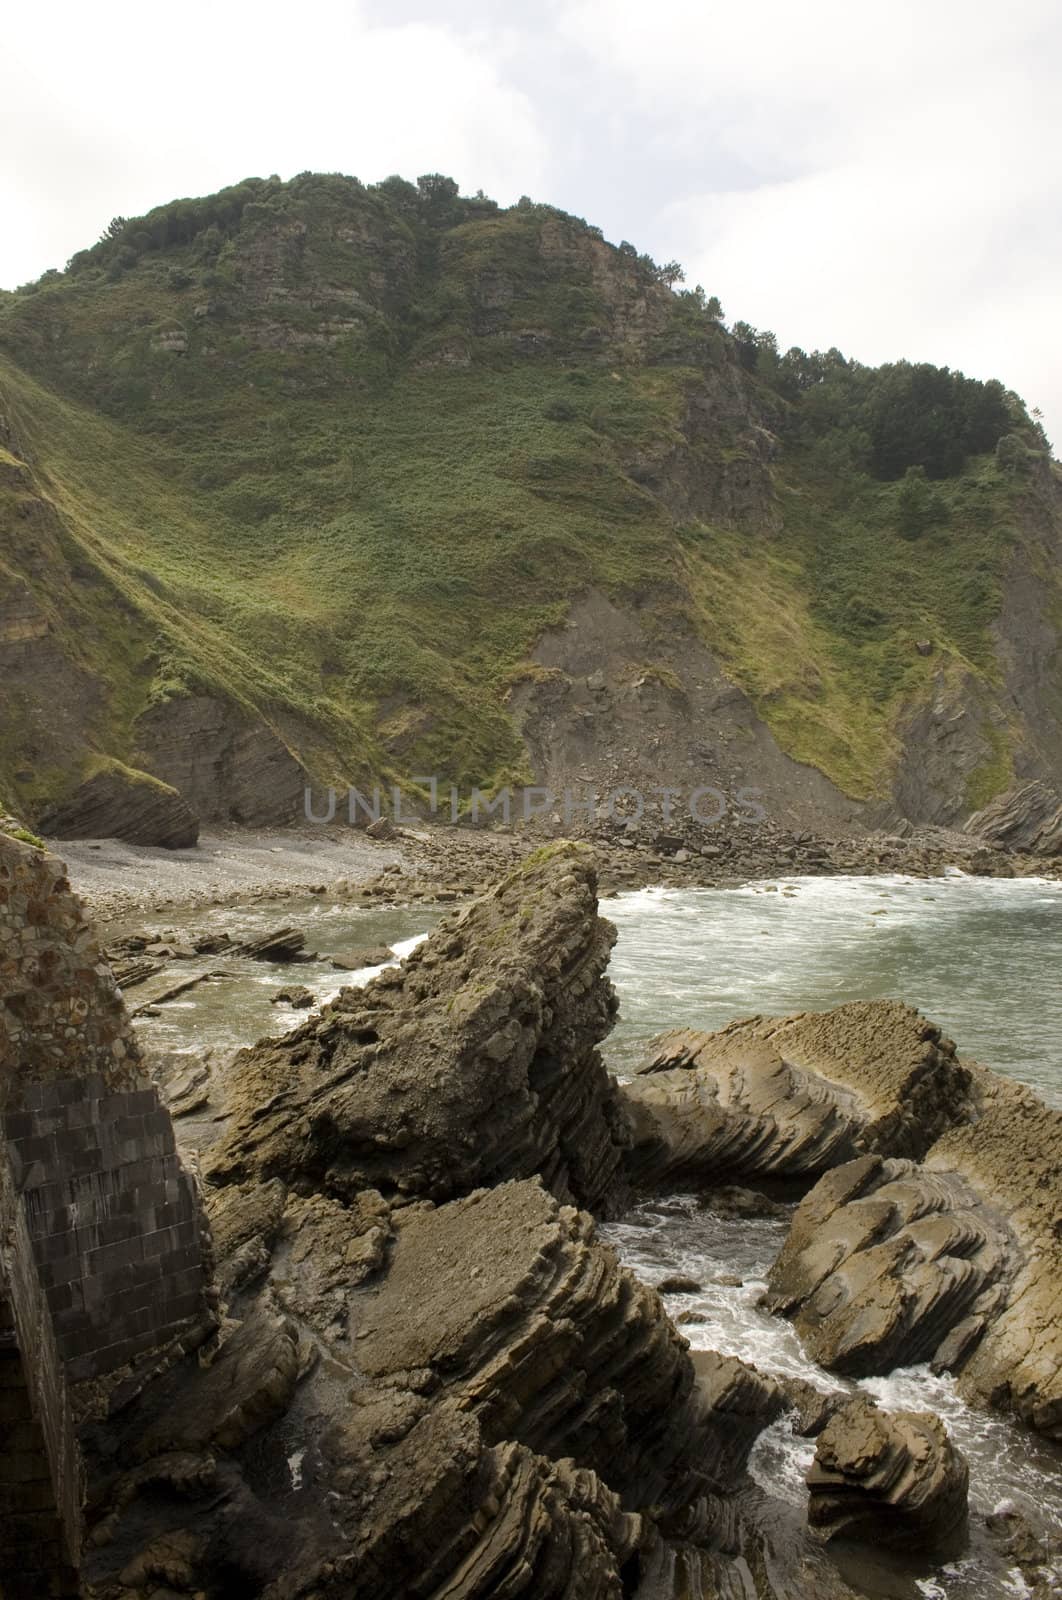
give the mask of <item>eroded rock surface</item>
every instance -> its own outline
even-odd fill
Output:
[[[294,1185],[316,1186],[343,1199],[364,1188],[442,1200],[497,1181],[539,1174],[556,1196],[602,1214],[619,1208],[627,1192],[623,1159],[629,1136],[625,1116],[596,1048],[612,1024],[617,1002],[605,972],[615,931],[597,915],[592,857],[582,846],[561,845],[532,858],[480,900],[456,913],[398,968],[386,971],[365,989],[345,990],[332,1005],[289,1035],[242,1052],[235,1062],[231,1130],[211,1160],[210,1171],[217,1181],[277,1176]]]
[[[866,1155],[826,1175],[805,1198],[795,1215],[787,1242],[770,1275],[767,1304],[793,1317],[810,1353],[827,1368],[852,1375],[873,1374],[924,1361],[961,1374],[962,1387],[975,1399],[1012,1407],[1038,1430],[1062,1438],[1062,1312],[1058,1292],[1062,1262],[1057,1209],[1062,1185],[1062,1114],[1049,1109],[1021,1086],[977,1069],[972,1117],[937,1141],[922,1164]]]
[[[754,1017],[710,1034],[680,1029],[662,1036],[636,1079],[623,1087],[623,1098],[636,1132],[629,1168],[643,1186],[668,1181],[711,1181],[733,1174],[763,1178],[811,1178],[868,1150],[919,1156],[964,1112],[970,1085],[970,1072],[957,1060],[953,1043],[916,1011],[895,1001],[849,1003],[825,1014],[804,1013],[780,1019]]]
[[[133,844],[162,846],[171,849],[195,847],[199,832],[198,819],[178,789],[145,774],[113,762],[81,783],[72,793],[46,811],[38,821],[43,833],[69,839],[116,838]]]
[[[1062,796],[1047,785],[1038,781],[1026,784],[999,796],[983,809],[970,817],[964,830],[996,845],[1036,856],[1062,856]]]
[[[808,1473],[809,1498],[808,1517],[811,1528],[824,1542],[836,1538],[954,1551],[961,1540],[967,1514],[968,1468],[939,1418],[930,1413],[881,1411],[872,1401],[860,1396],[835,1413],[819,1436],[814,1461]]]

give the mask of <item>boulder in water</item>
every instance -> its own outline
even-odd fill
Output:
[[[962,1389],[977,1401],[1014,1408],[1033,1428],[1062,1439],[1062,1244],[1058,1224],[1058,1198],[1062,1190],[1062,1113],[1046,1107],[1025,1087],[976,1067],[969,1118],[939,1139],[921,1164],[866,1155],[824,1176],[799,1205],[785,1245],[770,1274],[766,1303],[793,1318],[809,1352],[829,1369],[859,1377],[921,1362],[958,1373]]]
[[[881,1410],[870,1399],[860,1396],[835,1412],[818,1437],[814,1462],[807,1475],[809,1491],[808,1518],[812,1532],[823,1541],[839,1539],[953,1553],[961,1543],[967,1517],[968,1467],[939,1418],[931,1413]]]

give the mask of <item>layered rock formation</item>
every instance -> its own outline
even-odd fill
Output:
[[[413,957],[288,1035],[241,1053],[229,1082],[231,1125],[206,1158],[213,1251],[203,1230],[195,1254],[202,1309],[220,1292],[223,1317],[159,1353],[151,1339],[174,1307],[163,1292],[145,1305],[145,1359],[71,1384],[71,1406],[25,1441],[28,1471],[65,1449],[88,1487],[84,1508],[51,1498],[39,1534],[55,1550],[52,1592],[71,1591],[70,1566],[92,1600],[160,1600],[176,1593],[295,1600],[501,1600],[650,1600],[684,1594],[850,1598],[821,1552],[773,1550],[764,1494],[744,1476],[749,1450],[762,1427],[795,1399],[805,1432],[820,1432],[820,1525],[853,1529],[864,1503],[921,1530],[938,1530],[957,1505],[956,1476],[932,1427],[908,1418],[872,1425],[865,1450],[838,1436],[833,1398],[794,1392],[732,1357],[690,1352],[655,1291],[640,1283],[596,1235],[590,1209],[606,1215],[624,1204],[631,1147],[626,1107],[596,1053],[616,1006],[605,971],[613,932],[597,915],[592,857],[566,844],[533,857],[479,902],[451,917]],[[846,1115],[844,1139],[919,1154],[950,1120],[965,1118],[927,1152],[934,1182],[976,1212],[974,1190],[1022,1134],[1042,1137],[1031,1110],[960,1066],[946,1040],[914,1013],[886,1004],[837,1015],[725,1030],[718,1053],[764,1047],[762,1081],[784,1095],[800,1074],[841,1080],[829,1116]],[[44,1074],[59,1056],[85,1087],[139,1059],[120,997],[54,861],[31,845],[11,845],[19,875],[0,922],[16,955],[8,979],[7,1035]],[[128,1209],[128,1236],[100,1268],[120,1267],[138,1296],[160,1220],[146,1170]],[[998,1278],[1007,1294],[1033,1266],[1018,1235],[1047,1227],[1053,1191],[1041,1160],[1013,1188],[1029,1215],[1014,1217],[1014,1276]],[[914,1160],[866,1153],[826,1176],[842,1186],[853,1165],[897,1184],[926,1182]],[[1023,1291],[1048,1336],[1058,1263],[1051,1257]],[[813,1131],[807,1093],[791,1124],[814,1160],[840,1159],[846,1148]],[[783,1149],[785,1119],[763,1091],[755,1109],[762,1135],[745,1147]],[[62,1129],[53,1130],[60,1185],[88,1182]],[[954,1169],[978,1129],[981,1166],[960,1192]],[[123,1138],[173,1140],[167,1115],[122,1132]],[[94,1303],[92,1336],[126,1311],[110,1293]],[[926,1204],[912,1188],[907,1220],[928,1255],[934,1234],[916,1228]],[[3,1592],[49,1592],[42,1584],[18,1587],[0,1539]],[[38,960],[39,1002],[10,984]],[[43,1332],[64,1334],[60,1305],[40,1310]],[[91,1225],[110,1226],[109,1188]],[[95,1146],[84,1153],[93,1180],[101,1170]],[[1029,1375],[1040,1352],[1031,1344],[1022,1357]],[[1051,1381],[1048,1337],[1040,1393]],[[17,1406],[41,1392],[24,1382]]]
[[[133,844],[155,845],[173,849],[193,847],[198,841],[199,820],[177,789],[146,774],[112,762],[77,786],[64,800],[43,810],[38,823],[44,833],[68,839],[115,837]]]
[[[1056,790],[1041,782],[1031,782],[997,797],[987,806],[970,817],[965,826],[967,832],[983,838],[992,844],[1036,856],[1062,856],[1062,798]]]
[[[661,1037],[637,1078],[623,1087],[623,1098],[635,1131],[629,1166],[638,1183],[713,1181],[733,1174],[762,1178],[811,1178],[867,1150],[919,1156],[965,1112],[971,1075],[956,1058],[954,1044],[916,1011],[897,1002],[857,1002],[824,1014],[806,1013],[780,1019],[756,1017],[708,1034],[681,1029]]]
[[[235,1085],[236,1126],[209,1162],[218,1181],[210,1202],[219,1281],[230,1312],[211,1365],[185,1363],[95,1427],[88,1464],[96,1488],[84,1579],[109,1600],[139,1600],[154,1589],[377,1600],[382,1594],[484,1600],[503,1595],[539,1600],[619,1600],[677,1558],[709,1575],[742,1564],[743,1528],[732,1496],[756,1433],[785,1403],[780,1388],[732,1358],[704,1357],[696,1368],[657,1295],[621,1266],[573,1195],[608,1211],[622,1194],[623,1121],[595,1049],[615,1006],[604,971],[612,932],[597,919],[588,853],[565,845],[515,874],[482,902],[443,926],[405,966],[398,986],[387,976],[327,1014],[323,1035],[305,1029],[243,1055]],[[251,1088],[265,1065],[271,1071],[257,1138]],[[360,1129],[371,1114],[385,1138],[375,1159]],[[375,1016],[375,1052],[363,1032]]]
[[[442,1200],[488,1183],[538,1174],[557,1197],[603,1214],[622,1205],[626,1191],[623,1158],[628,1136],[624,1115],[596,1048],[611,1026],[617,1003],[605,973],[615,931],[597,915],[591,852],[569,844],[541,851],[476,903],[456,913],[399,968],[382,974],[366,989],[344,991],[333,1005],[281,1040],[264,1042],[237,1056],[231,1100],[232,1126],[210,1161],[215,1181],[277,1176],[345,1198],[365,1188]]]
[[[967,1515],[968,1465],[952,1443],[942,1420],[930,1413],[881,1411],[872,1401],[860,1396],[835,1413],[818,1438],[815,1457],[807,1478],[809,1493],[808,1517],[811,1528],[824,1542],[837,1538],[928,1549],[934,1548],[953,1553],[961,1540]]]
[[[1062,1253],[1058,1232],[1058,1196],[1062,1188],[1062,1113],[1050,1110],[1020,1085],[977,1069],[970,1115],[933,1145],[922,1165],[866,1155],[826,1175],[803,1200],[769,1281],[768,1305],[793,1317],[809,1350],[826,1367],[853,1375],[877,1373],[926,1360],[961,1375],[962,1386],[976,1399],[1013,1408],[1033,1426],[1055,1438],[1062,1437],[1062,1320],[1058,1292]]]

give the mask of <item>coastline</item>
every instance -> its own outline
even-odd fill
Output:
[[[71,884],[104,927],[127,921],[138,914],[251,901],[284,901],[314,895],[367,904],[450,901],[472,895],[541,846],[563,835],[561,829],[474,829],[436,824],[386,829],[384,837],[371,837],[363,831],[317,823],[268,829],[221,826],[203,834],[197,847],[176,851],[109,840],[47,840],[47,845],[66,862]],[[649,886],[723,888],[770,877],[897,874],[933,878],[953,868],[977,876],[1062,878],[1062,859],[1015,855],[974,837],[940,829],[919,829],[908,836],[876,834],[832,838],[751,827],[721,835],[682,836],[649,829],[635,836],[618,831],[581,835],[596,851],[602,895]]]

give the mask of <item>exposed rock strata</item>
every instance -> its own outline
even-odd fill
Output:
[[[534,857],[480,900],[455,914],[398,969],[386,971],[365,989],[344,991],[332,1005],[287,1036],[241,1052],[233,1066],[232,1128],[210,1162],[214,1178],[228,1180],[270,1175],[346,1198],[365,1187],[440,1200],[510,1178],[539,1174],[557,1197],[603,1213],[622,1204],[627,1188],[622,1163],[628,1136],[625,1118],[596,1048],[612,1024],[617,1000],[605,973],[615,931],[597,916],[592,856],[582,847],[561,844]]]
[[[934,1144],[923,1165],[866,1155],[824,1176],[798,1208],[784,1249],[771,1272],[767,1303],[793,1317],[808,1349],[825,1367],[851,1374],[879,1373],[924,1360],[960,1374],[963,1387],[972,1397],[1013,1408],[1035,1427],[1055,1438],[1062,1437],[1062,1307],[1058,1293],[1062,1259],[1057,1199],[1062,1189],[1062,1113],[1050,1110],[1019,1085],[978,1070],[973,1115]]]
[[[267,717],[253,717],[230,702],[204,694],[170,698],[147,712],[136,725],[139,757],[148,770],[180,792],[201,820],[225,819],[251,826],[291,822],[301,815],[307,773]]]
[[[986,807],[969,818],[965,826],[966,832],[979,836],[994,845],[1036,856],[1062,856],[1062,796],[1042,782],[1032,782],[997,797]]]
[[[781,1019],[755,1017],[711,1034],[679,1029],[660,1038],[638,1078],[623,1087],[623,1099],[636,1131],[629,1169],[639,1183],[718,1180],[732,1174],[764,1178],[811,1178],[866,1151],[919,1155],[964,1112],[971,1076],[940,1029],[898,1001],[856,1002],[823,1014],[805,1013]]]
[[[116,838],[132,844],[160,846],[173,849],[194,847],[198,840],[199,824],[196,816],[178,791],[165,783],[114,763],[85,780],[68,796],[42,814],[38,824],[44,833],[61,838]]]
[[[940,1419],[931,1413],[883,1411],[862,1396],[837,1411],[819,1436],[814,1461],[808,1474],[810,1527],[824,1541],[836,1538],[951,1550],[960,1541],[967,1514],[968,1468]]]

